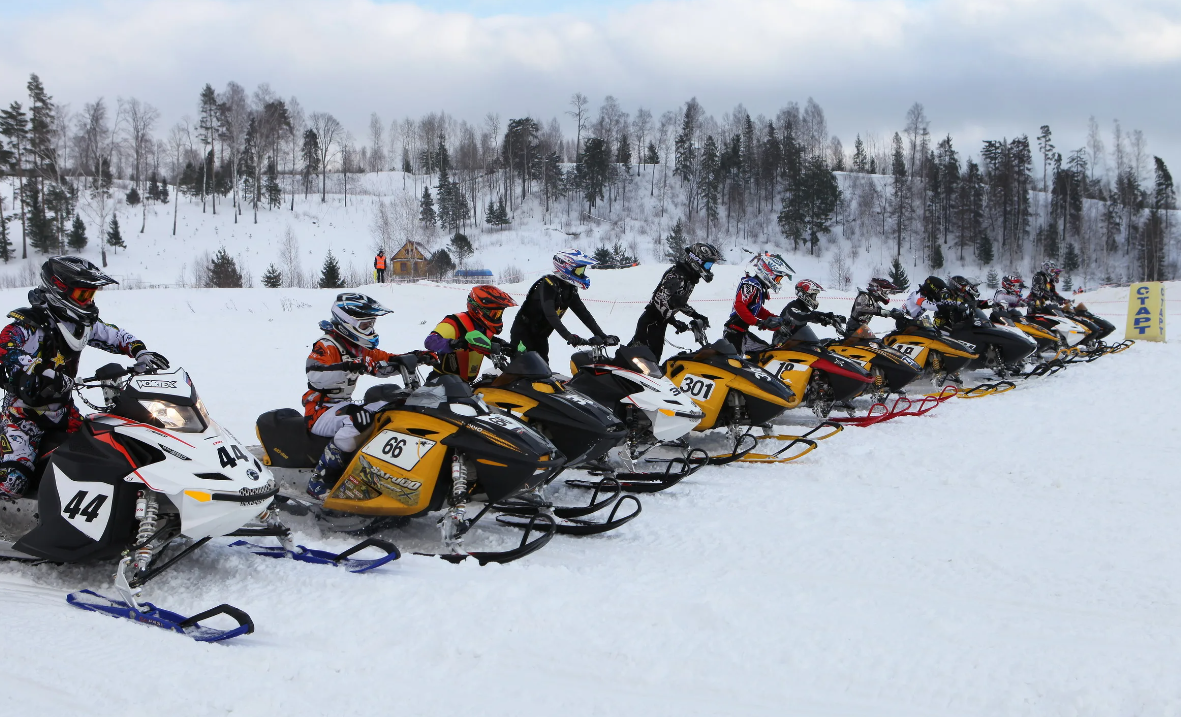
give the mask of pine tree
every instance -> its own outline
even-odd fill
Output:
[[[910,284],[909,278],[903,266],[899,256],[895,256],[892,262],[890,270],[888,275],[891,282],[901,290],[905,290],[909,288]]]
[[[431,276],[438,278],[443,278],[455,269],[455,265],[450,255],[446,249],[439,249],[431,255],[428,264],[428,270]]]
[[[419,220],[424,226],[433,227],[437,225],[438,219],[435,209],[429,186],[424,186],[423,193],[420,203],[420,213]]]
[[[321,275],[319,279],[319,288],[343,288],[345,284],[341,275],[338,262],[330,249],[322,266]]]
[[[933,247],[930,257],[930,268],[933,270],[941,269],[944,265],[944,257],[940,243],[936,242]]]
[[[264,191],[268,208],[273,209],[279,208],[282,203],[282,188],[278,181],[278,172],[276,163],[274,157],[270,157],[267,164],[266,171],[266,177],[264,183]]]
[[[865,173],[869,171],[868,159],[864,143],[858,134],[855,141],[855,147],[852,162],[852,171],[856,173]]]
[[[622,268],[632,266],[637,263],[637,258],[628,254],[622,243],[617,241],[613,246],[610,253],[612,264],[618,268]]]
[[[449,244],[450,254],[459,265],[463,265],[469,257],[473,255],[474,249],[470,241],[467,236],[461,233],[456,233],[452,238]]]
[[[116,248],[125,248],[126,246],[122,237],[117,216],[113,214],[111,221],[110,228],[106,236],[106,241],[107,245]]]
[[[685,258],[685,240],[682,221],[678,220],[673,227],[671,232],[665,239],[665,258],[671,263],[675,263]]]
[[[1073,280],[1071,274],[1066,274],[1063,281],[1063,289],[1068,292],[1073,289]]]
[[[75,252],[79,252],[84,249],[88,242],[85,225],[80,216],[76,214],[73,220],[72,225],[67,237],[67,244],[70,249]]]
[[[126,195],[125,200],[128,205],[133,207],[138,205],[142,201],[139,192],[133,185],[130,190]]]
[[[268,288],[280,288],[282,285],[282,274],[278,268],[272,263],[268,267],[262,278],[263,285]]]
[[[0,258],[7,264],[12,257],[13,245],[10,238],[8,226],[9,222],[15,218],[15,215],[5,215],[3,209],[3,198],[0,196]]]
[[[616,163],[622,165],[626,173],[630,176],[632,164],[632,151],[627,133],[623,133],[619,140],[616,155]]]
[[[704,203],[706,218],[706,239],[710,237],[710,226],[718,219],[718,204],[721,175],[721,163],[715,138],[711,135],[706,138],[702,153],[699,171],[700,175],[699,189]]]
[[[997,271],[993,268],[990,267],[986,279],[986,286],[990,289],[997,289],[999,286],[999,279]]]
[[[1064,271],[1068,274],[1072,273],[1079,269],[1081,264],[1080,257],[1073,243],[1067,243],[1063,261]]]
[[[169,192],[167,178],[162,175],[159,186],[158,194],[159,202],[166,205],[169,201]]]
[[[992,240],[987,233],[981,233],[977,243],[976,255],[981,265],[986,265],[991,264],[994,259],[994,252]]]
[[[503,194],[497,202],[488,204],[486,210],[486,217],[485,221],[490,225],[498,228],[508,225],[511,221],[508,215]]]
[[[241,288],[243,283],[241,274],[233,258],[228,255],[225,247],[221,247],[210,263],[208,269],[207,288]]]
[[[148,201],[160,201],[159,191],[160,192],[158,177],[156,171],[151,171],[149,178],[149,182],[146,196]]]
[[[596,261],[597,268],[606,269],[611,269],[616,268],[614,264],[612,253],[606,246],[599,246],[591,257]]]
[[[656,165],[660,163],[660,155],[654,142],[649,142],[643,159],[643,163],[649,165]]]

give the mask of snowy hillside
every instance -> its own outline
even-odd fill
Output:
[[[11,665],[0,698],[0,714],[254,715],[393,714],[656,715],[1169,715],[1181,710],[1180,560],[1172,546],[1181,543],[1181,495],[1170,467],[1181,459],[1179,430],[1159,396],[1181,391],[1178,345],[1144,344],[988,399],[951,401],[927,415],[843,432],[797,463],[780,466],[736,465],[704,469],[667,492],[644,498],[644,514],[618,531],[591,538],[559,537],[536,555],[506,566],[453,565],[411,554],[371,575],[255,558],[210,545],[148,586],[146,598],[189,613],[227,601],[248,611],[259,626],[256,634],[216,646],[70,609],[61,593],[82,586],[110,588],[109,568],[0,565],[0,630]],[[188,369],[211,413],[247,443],[258,412],[297,402],[304,385],[303,360],[333,291],[261,289],[105,291],[98,296],[104,315]],[[460,307],[464,293],[453,286],[407,285],[365,288],[397,311],[379,321],[384,349],[415,348],[436,319]],[[628,337],[660,267],[594,273],[590,307],[608,330]],[[699,303],[718,324],[740,268],[730,266],[698,291]],[[1120,325],[1127,290],[1106,290],[1083,298]],[[300,543],[340,549],[352,542],[297,522]],[[828,292],[820,307],[847,312],[849,295]],[[22,304],[23,290],[0,290],[5,307]],[[82,367],[86,372],[110,357],[91,350]],[[569,350],[555,346],[554,366],[563,365]]]

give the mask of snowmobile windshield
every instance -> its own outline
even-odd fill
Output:
[[[504,374],[521,376],[528,378],[550,378],[551,372],[548,365],[536,351],[530,351],[516,355],[507,365],[504,370]]]
[[[661,377],[662,373],[659,367],[652,361],[640,356],[632,356],[629,361],[639,371],[647,376],[654,377]]]
[[[202,402],[198,400],[195,406],[184,406],[158,399],[145,400],[141,398],[140,403],[164,428],[183,433],[200,433],[205,431],[210,422],[208,415]]]
[[[871,339],[875,339],[876,335],[868,328],[868,325],[861,325],[858,329],[848,335],[842,343],[844,345],[852,345],[861,340]]]
[[[663,375],[656,363],[655,357],[646,346],[624,346],[617,351],[615,361],[616,365],[629,370],[636,370],[648,376],[659,377]]]

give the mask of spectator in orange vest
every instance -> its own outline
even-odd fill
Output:
[[[386,267],[386,258],[384,249],[380,249],[375,258],[374,265],[376,272],[376,278],[378,283],[384,283],[384,278]]]

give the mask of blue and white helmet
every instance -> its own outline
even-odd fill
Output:
[[[572,284],[577,288],[586,289],[590,287],[590,279],[586,274],[586,268],[596,265],[596,261],[589,256],[578,250],[572,249],[565,249],[553,255],[554,275],[560,279]]]
[[[331,330],[342,338],[362,348],[377,348],[379,338],[375,328],[375,318],[392,312],[369,296],[353,292],[338,294],[331,309],[331,319],[327,322],[322,322],[321,326]]]

